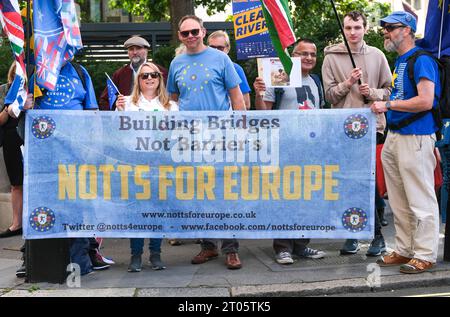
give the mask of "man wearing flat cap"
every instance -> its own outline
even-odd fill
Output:
[[[130,60],[130,64],[125,65],[114,73],[112,76],[112,80],[119,90],[120,94],[127,96],[131,95],[135,75],[141,65],[147,61],[148,52],[150,45],[147,40],[139,36],[133,36],[124,42],[124,46],[128,51],[128,55]],[[105,88],[101,95],[99,102],[99,110],[114,110],[114,106],[110,109],[109,105],[107,89]],[[167,69],[159,65],[157,65],[163,75],[164,81],[167,82]]]
[[[395,235],[395,250],[377,261],[380,266],[399,266],[402,273],[422,273],[432,268],[436,262],[439,242],[439,210],[434,188],[434,170],[437,162],[434,153],[438,126],[432,112],[438,105],[441,91],[438,66],[434,59],[427,55],[421,55],[420,48],[415,46],[416,18],[410,14],[402,11],[397,11],[379,21],[383,30],[384,46],[387,51],[397,52],[399,56],[396,61],[392,84],[393,88],[389,101],[377,101],[370,107],[374,113],[387,113],[387,122],[389,130],[382,153],[383,167],[390,205],[394,215]],[[410,76],[409,69],[414,70]]]

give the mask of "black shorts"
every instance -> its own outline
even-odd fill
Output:
[[[7,172],[11,185],[15,186],[19,186],[23,185],[23,160],[21,151],[19,147],[23,144],[22,140],[17,133],[16,128],[10,129],[4,129],[3,151],[3,155]]]

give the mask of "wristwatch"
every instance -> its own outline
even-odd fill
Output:
[[[391,108],[391,101],[387,101],[385,104],[386,107],[389,111]]]

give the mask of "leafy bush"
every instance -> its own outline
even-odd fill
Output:
[[[0,83],[3,83],[2,84],[7,82],[7,74],[11,64],[13,61],[13,57],[12,53],[11,48],[8,41],[5,40],[0,46],[0,57],[1,55],[0,64]]]

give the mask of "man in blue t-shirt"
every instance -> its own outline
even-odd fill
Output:
[[[408,12],[398,11],[380,20],[383,28],[385,50],[395,51],[399,54],[393,75],[393,90],[388,102],[374,102],[371,108],[374,113],[386,113],[389,131],[382,153],[382,160],[389,200],[394,215],[396,235],[394,252],[376,261],[381,266],[389,266],[400,265],[400,273],[420,273],[429,270],[436,263],[439,239],[439,211],[434,188],[434,172],[436,161],[434,154],[435,148],[437,125],[430,110],[438,105],[441,91],[438,66],[431,57],[422,55],[417,58],[414,67],[414,84],[408,77],[408,60],[418,49],[415,44],[416,19]],[[426,115],[404,126],[404,119],[428,110]]]
[[[219,30],[210,34],[207,41],[209,47],[214,48],[223,52],[228,55],[230,50],[230,42],[228,34],[225,31]],[[242,67],[238,64],[233,62],[234,67],[239,76],[241,80],[239,86],[244,98],[246,109],[250,110],[251,106],[250,99],[250,94],[251,90],[249,85],[244,71]]]
[[[241,81],[229,57],[223,52],[206,46],[203,41],[206,34],[202,19],[192,15],[182,17],[178,25],[178,38],[186,46],[186,54],[179,55],[170,63],[167,88],[172,100],[178,102],[180,111],[225,111],[230,109],[230,102],[233,110],[245,110],[244,98],[239,87]],[[229,269],[241,269],[241,263],[238,256],[238,242],[234,239],[223,239],[222,244],[222,251],[226,256],[226,264]],[[191,264],[201,264],[218,256],[216,240],[202,240],[201,252],[192,259]]]
[[[67,63],[61,68],[55,90],[51,91],[44,90],[44,94],[35,101],[34,109],[67,110],[96,110],[98,107],[92,82],[91,78],[85,68],[80,65],[75,66],[70,63]],[[30,87],[34,87],[34,76],[32,76],[30,83]],[[79,67],[83,79],[81,79],[75,67]]]
[[[206,110],[214,111],[219,110],[229,110],[231,101],[232,110],[245,110],[244,100],[239,87],[240,82],[240,78],[235,70],[232,62],[226,54],[217,50],[207,47],[203,42],[206,32],[202,20],[195,16],[187,16],[180,19],[178,35],[180,40],[186,47],[186,54],[182,54],[178,56],[171,62],[169,71],[167,89],[170,95],[171,99],[179,103],[179,107],[181,111]]]

